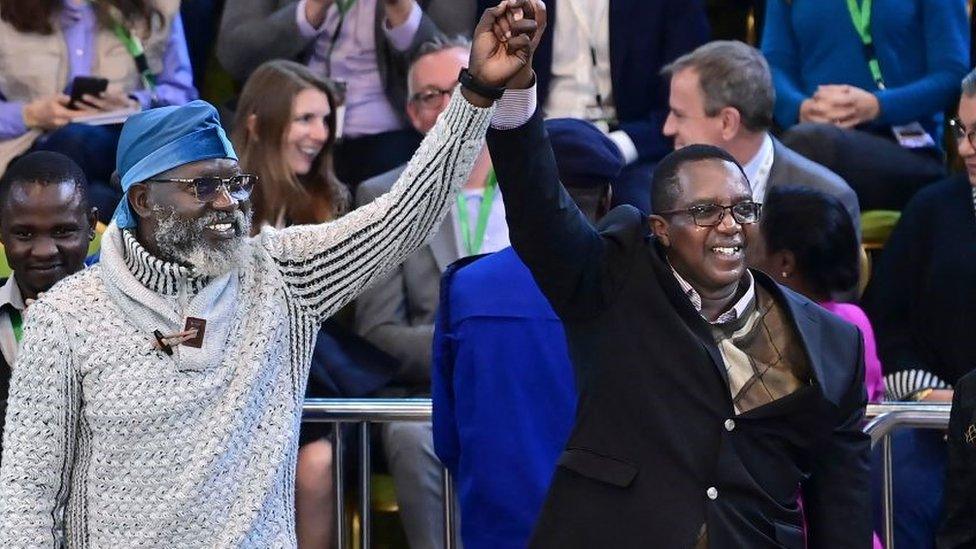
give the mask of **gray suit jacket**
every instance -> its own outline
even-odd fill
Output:
[[[773,139],[774,159],[767,183],[767,190],[775,186],[790,185],[800,185],[809,187],[838,198],[851,215],[859,241],[861,232],[859,203],[855,192],[841,177],[827,168],[808,159],[790,149],[774,137]]]
[[[453,215],[449,215],[428,243],[416,251],[387,278],[364,292],[356,301],[355,332],[400,361],[401,367],[396,380],[398,384],[415,388],[417,392],[429,393],[434,318],[439,301],[440,276],[448,266],[461,257],[458,247]],[[356,207],[364,205],[390,190],[404,168],[402,166],[367,180],[360,185],[356,194]]]
[[[291,59],[303,62],[310,57],[315,39],[305,39],[301,37],[296,18],[297,0],[230,0],[225,7],[216,44],[218,60],[236,81],[243,82],[261,63],[274,59]],[[387,97],[397,112],[403,111],[406,103],[406,78],[409,61],[419,47],[438,33],[471,35],[470,23],[474,18],[474,0],[416,0],[425,13],[412,43],[406,52],[397,52],[388,41],[382,29],[385,14],[380,0],[378,0],[374,28],[376,39],[377,62]]]

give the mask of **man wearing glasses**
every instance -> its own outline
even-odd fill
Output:
[[[627,205],[612,210],[594,230],[561,187],[552,151],[534,104],[518,118],[492,124],[487,139],[505,201],[511,241],[565,326],[580,397],[575,426],[562,454],[532,539],[531,547],[710,547],[863,548],[871,543],[868,467],[869,439],[860,429],[866,403],[859,331],[802,297],[781,287],[760,272],[745,269],[746,225],[757,222],[760,213],[741,168],[727,152],[709,145],[691,145],[671,153],[658,164],[651,185],[653,213],[649,218]]]
[[[303,398],[314,339],[321,322],[408,256],[436,227],[473,162],[493,111],[492,105],[538,43],[534,21],[520,18],[503,45],[491,28],[495,18],[511,18],[524,0],[508,0],[486,12],[479,24],[465,81],[390,193],[335,222],[276,230],[269,228],[249,239],[251,176],[242,173],[213,107],[203,102],[146,111],[128,119],[121,134],[116,167],[126,196],[103,238],[100,264],[60,283],[32,306],[11,384],[0,477],[0,547],[295,547],[294,473]],[[496,115],[504,116],[507,100],[501,99]]]

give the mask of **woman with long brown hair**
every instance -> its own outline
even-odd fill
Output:
[[[258,233],[264,224],[279,228],[294,224],[315,224],[334,219],[346,211],[349,193],[332,172],[332,147],[335,141],[337,94],[331,82],[319,77],[300,64],[285,60],[274,60],[261,65],[246,82],[238,102],[232,138],[242,169],[261,178],[252,195],[253,231]],[[332,447],[325,424],[302,424],[296,475],[296,531],[299,548],[307,549],[328,547],[332,538],[334,517],[334,486],[332,480]],[[341,396],[334,394],[317,394],[310,385],[306,397]],[[313,375],[317,366],[313,360]]]
[[[337,91],[332,83],[314,74],[303,65],[287,60],[275,60],[261,65],[249,78],[242,91],[238,104],[232,140],[244,170],[259,175],[261,182],[255,189],[252,201],[256,232],[263,225],[281,227],[293,224],[319,223],[333,219],[345,212],[349,202],[349,191],[336,178],[332,169],[332,151],[336,135]]]
[[[12,159],[31,150],[53,150],[65,154],[81,166],[90,183],[92,200],[104,222],[110,218],[122,194],[109,183],[121,124],[93,125],[74,123],[79,117],[126,109],[132,111],[167,105],[180,105],[196,98],[177,0],[0,0],[0,174]],[[69,98],[76,77],[99,77],[109,81],[105,92],[88,94],[72,105]]]

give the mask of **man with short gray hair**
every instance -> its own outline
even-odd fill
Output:
[[[837,197],[851,214],[855,227],[860,235],[860,212],[856,195],[844,180],[826,168],[803,157],[785,146],[768,132],[772,125],[775,93],[768,63],[757,49],[738,41],[714,41],[700,47],[664,67],[661,73],[671,77],[669,102],[670,112],[663,128],[664,134],[674,138],[675,149],[692,144],[710,144],[728,150],[742,166],[751,184],[754,201],[761,203],[768,189],[780,185],[798,185],[807,186]]]

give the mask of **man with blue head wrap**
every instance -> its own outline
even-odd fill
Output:
[[[540,34],[532,17],[512,17],[525,0],[507,0],[483,16],[463,84],[392,190],[369,205],[331,223],[265,230],[250,239],[250,195],[255,178],[242,173],[212,106],[202,102],[144,112],[127,120],[120,139],[117,166],[126,197],[102,238],[101,263],[63,281],[31,306],[11,384],[0,474],[0,548],[47,545],[75,547],[295,547],[294,472],[303,397],[314,338],[320,323],[403,260],[435,230],[477,155],[503,85],[526,87],[532,74],[523,70]],[[496,115],[505,117],[508,102],[502,98]]]

